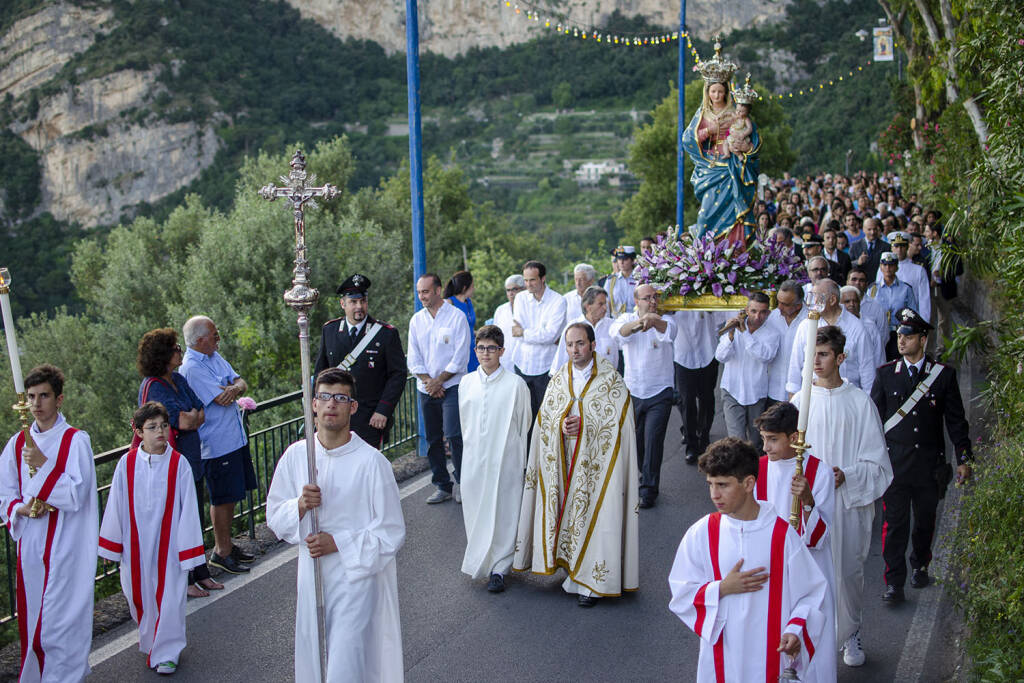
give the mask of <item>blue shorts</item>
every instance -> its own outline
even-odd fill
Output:
[[[257,488],[257,481],[248,444],[234,451],[219,457],[202,460],[203,470],[210,496],[210,505],[216,505],[236,503],[245,497],[245,492]]]

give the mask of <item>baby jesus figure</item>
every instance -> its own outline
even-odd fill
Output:
[[[727,157],[732,154],[749,152],[752,148],[751,140],[752,124],[748,116],[752,105],[741,103],[736,105],[736,111],[735,116],[730,126],[723,157]]]

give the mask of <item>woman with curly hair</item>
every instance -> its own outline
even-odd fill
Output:
[[[143,378],[138,395],[139,407],[148,401],[160,402],[167,409],[173,437],[172,446],[186,458],[191,468],[196,488],[199,511],[199,520],[203,519],[203,490],[202,486],[201,443],[197,429],[205,420],[203,405],[183,376],[176,371],[182,364],[183,350],[178,341],[176,330],[170,328],[160,328],[147,332],[138,344],[137,366]],[[189,597],[208,597],[209,591],[222,589],[223,585],[212,578],[205,562],[189,572],[188,593]]]

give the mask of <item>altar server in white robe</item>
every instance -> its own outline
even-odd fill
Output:
[[[806,680],[821,681],[835,680],[836,674],[834,571],[831,544],[831,529],[834,513],[834,485],[830,467],[811,452],[805,453],[802,476],[796,475],[796,452],[793,447],[798,437],[798,410],[792,403],[782,402],[765,411],[755,422],[763,442],[765,455],[760,458],[755,498],[769,503],[788,522],[794,498],[798,498],[801,511],[796,532],[802,539],[826,580],[826,598],[822,608],[828,627],[822,636],[820,651],[808,669]]]
[[[865,660],[860,637],[864,588],[864,567],[870,547],[875,500],[880,499],[894,478],[880,418],[869,395],[841,378],[839,370],[844,344],[841,333],[836,327],[819,328],[814,370],[817,378],[813,387],[806,438],[832,472],[835,490],[835,508],[830,530],[835,577],[833,585],[836,601],[836,642],[842,645],[844,662],[850,666],[860,666]]]
[[[306,440],[293,443],[279,459],[267,498],[267,524],[280,539],[299,546],[295,640],[295,681],[320,682],[313,558],[320,558],[324,592],[329,683],[345,681],[402,681],[404,676],[395,555],[404,542],[405,529],[398,489],[390,463],[382,454],[349,430],[350,417],[357,409],[355,382],[350,373],[333,367],[318,374],[313,403],[317,430],[315,439],[317,486],[308,483]],[[318,508],[320,534],[311,534],[311,509]]]
[[[19,681],[63,683],[82,680],[90,672],[88,658],[91,642],[98,513],[95,472],[89,434],[71,427],[59,412],[63,401],[64,374],[51,364],[32,369],[24,379],[26,395],[34,419],[28,440],[21,430],[7,442],[0,459],[0,517],[16,545],[16,588],[21,657]],[[28,516],[35,498],[49,505],[37,518]],[[37,470],[30,475],[30,466]]]
[[[136,410],[132,420],[141,443],[120,458],[116,467],[100,530],[99,555],[120,564],[120,582],[132,616],[138,625],[140,651],[147,653],[147,665],[161,674],[175,674],[180,654],[186,644],[185,612],[189,570],[205,562],[204,547],[192,471],[185,457],[171,448],[167,441],[170,430],[168,411],[161,403],[147,402]]]
[[[808,667],[822,654],[825,632],[832,629],[823,611],[827,588],[825,579],[799,536],[769,503],[759,502],[754,497],[758,467],[758,451],[748,442],[730,436],[710,445],[697,463],[709,483],[710,496],[718,511],[701,518],[689,528],[680,544],[668,579],[672,597],[669,607],[701,640],[696,682],[702,683],[748,683],[754,681],[777,681],[784,667],[792,663],[803,681],[835,680],[808,677]]]
[[[466,375],[460,384],[459,410],[464,446],[462,469],[462,511],[468,540],[461,571],[475,579],[489,579],[487,589],[492,592],[504,591],[504,576],[511,570],[523,489],[531,414],[529,389],[522,378],[501,366],[505,338],[501,329],[494,325],[487,325],[477,330],[475,347],[480,364],[475,371]]]

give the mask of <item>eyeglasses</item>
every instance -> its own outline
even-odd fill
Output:
[[[354,400],[354,399],[347,395],[342,393],[319,392],[314,395],[316,399],[324,402],[328,402],[332,400],[336,403],[341,404],[346,404]]]
[[[147,425],[143,427],[143,430],[151,433],[155,432],[159,432],[168,430],[170,426],[168,422],[164,422],[159,424],[153,425]]]
[[[475,349],[478,354],[484,353],[489,354],[495,353],[499,350],[503,349],[503,347],[494,345],[476,345]]]
[[[517,293],[521,291],[525,288],[519,287],[514,287],[512,288],[506,288],[505,291],[507,293]]]
[[[658,299],[657,295],[653,295],[645,297],[638,297],[637,300],[646,302],[651,303],[656,302]]]

